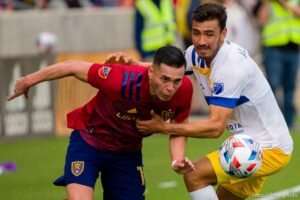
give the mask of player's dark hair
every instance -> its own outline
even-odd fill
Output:
[[[193,22],[194,20],[198,22],[203,22],[216,19],[218,20],[221,30],[222,32],[226,26],[227,17],[226,8],[222,4],[218,3],[203,3],[205,4],[200,4],[200,5],[193,13],[192,18]]]
[[[163,63],[171,67],[177,68],[186,67],[186,61],[183,52],[178,48],[170,45],[159,48],[154,55],[153,65],[155,66],[159,66]]]

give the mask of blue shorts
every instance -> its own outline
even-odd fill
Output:
[[[64,175],[55,181],[53,185],[61,186],[65,186],[71,183],[76,183],[94,188],[97,179],[100,172],[102,185],[104,193],[104,200],[126,200],[130,199],[139,200],[144,200],[145,183],[142,160],[142,152],[121,152],[101,151],[91,146],[83,140],[79,132],[75,130],[71,134],[65,162]]]

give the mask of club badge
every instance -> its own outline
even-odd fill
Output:
[[[77,176],[81,175],[81,174],[84,170],[84,162],[82,161],[75,161],[71,163],[71,170],[73,174],[73,175]]]
[[[175,112],[170,110],[168,111],[162,111],[161,113],[161,117],[166,121],[170,119],[174,116]]]

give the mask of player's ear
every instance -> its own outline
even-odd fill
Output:
[[[153,67],[153,65],[149,66],[148,74],[150,79],[152,78],[154,70]]]
[[[227,33],[227,27],[225,27],[221,33],[221,41],[223,42],[225,40]]]

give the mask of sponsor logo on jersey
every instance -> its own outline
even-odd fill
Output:
[[[224,90],[224,83],[213,83],[213,93],[217,95],[223,92]]]
[[[168,111],[162,111],[161,116],[165,121],[170,119],[174,116],[175,112],[170,110]]]
[[[234,134],[239,134],[244,133],[244,129],[242,125],[240,123],[234,122],[229,122],[226,127],[227,130]]]
[[[128,110],[127,113],[136,114],[137,113],[137,109],[135,108]]]
[[[102,66],[98,71],[98,75],[102,78],[105,79],[108,77],[110,70],[111,72],[111,67],[106,66]]]
[[[73,175],[77,176],[81,175],[84,170],[84,161],[75,161],[71,163],[71,170]]]
[[[135,117],[134,115],[138,113],[136,108],[133,108],[126,111],[128,112],[126,114],[119,112],[116,114],[117,117],[122,120],[129,121],[133,121],[137,119],[136,115]]]

